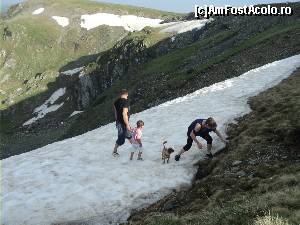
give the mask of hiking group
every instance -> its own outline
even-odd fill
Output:
[[[134,153],[138,153],[137,160],[143,160],[142,155],[143,151],[142,136],[142,131],[144,127],[144,122],[141,120],[137,121],[136,126],[134,129],[131,128],[129,122],[129,116],[130,118],[129,110],[128,91],[125,89],[123,89],[120,94],[119,98],[115,101],[113,106],[116,123],[116,127],[118,131],[118,135],[113,152],[113,156],[119,156],[118,148],[124,144],[127,138],[131,144],[130,160],[133,160]],[[175,160],[179,161],[182,154],[190,149],[194,141],[201,150],[203,146],[196,137],[199,136],[204,139],[207,143],[207,151],[206,158],[212,158],[213,156],[211,151],[212,149],[212,144],[213,140],[209,133],[214,132],[219,137],[222,142],[227,143],[225,139],[217,129],[217,124],[213,118],[211,117],[205,119],[197,119],[192,122],[188,127],[187,132],[187,142],[185,146],[175,156]]]

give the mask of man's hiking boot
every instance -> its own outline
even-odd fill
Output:
[[[212,159],[213,157],[212,153],[208,153],[210,154],[206,154],[206,158],[208,159]]]
[[[175,155],[175,160],[178,161],[180,160],[180,155]]]

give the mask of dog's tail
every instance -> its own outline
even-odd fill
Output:
[[[167,143],[167,141],[163,141],[163,145],[165,148],[165,144]]]

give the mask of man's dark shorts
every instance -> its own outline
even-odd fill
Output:
[[[203,132],[205,133],[202,133],[196,136],[199,136],[206,140],[208,145],[209,144],[211,145],[213,140],[209,133],[207,132]],[[187,134],[188,138],[187,139],[187,144],[182,148],[186,151],[187,151],[191,148],[193,141],[194,140],[190,137],[189,133],[190,135],[189,131]]]
[[[118,122],[116,122],[116,127],[118,131],[118,138],[116,142],[119,146],[123,145],[125,142],[126,137],[127,139],[131,139],[132,137],[132,133],[126,129],[126,128],[125,124]]]

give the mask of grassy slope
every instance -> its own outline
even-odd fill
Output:
[[[5,109],[10,105],[15,104],[23,99],[33,96],[47,89],[47,84],[55,79],[58,75],[58,70],[69,62],[78,59],[79,57],[97,53],[109,49],[121,38],[126,36],[127,32],[121,28],[102,26],[88,31],[80,28],[80,15],[99,12],[106,12],[120,14],[131,14],[156,18],[168,18],[180,16],[180,14],[171,13],[150,9],[119,5],[99,3],[90,1],[80,0],[54,1],[37,0],[39,1],[29,1],[25,3],[21,11],[12,17],[0,21],[0,35],[3,36],[4,28],[7,27],[12,33],[12,38],[7,38],[7,40],[0,39],[1,50],[6,50],[6,59],[1,58],[0,62],[3,63],[8,59],[13,59],[17,65],[13,68],[0,68],[0,82],[5,76],[9,76],[8,80],[1,84],[0,102],[10,96],[10,100],[0,105],[0,109]],[[65,16],[70,18],[70,25],[64,29],[59,25],[50,17],[54,15]],[[38,73],[45,73],[42,81],[31,80],[26,87],[22,83],[26,80],[31,79]],[[45,11],[40,15],[35,16],[31,14],[33,10],[40,7],[45,7]],[[24,89],[16,93],[17,88]],[[28,87],[29,85],[31,89],[29,92]],[[75,44],[78,46],[75,50]]]
[[[249,114],[239,119],[237,124],[231,125],[228,131],[230,143],[226,149],[211,161],[205,161],[199,162],[199,168],[194,185],[190,190],[172,194],[151,207],[133,215],[129,224],[165,225],[178,224],[210,224],[239,225],[252,224],[278,225],[299,224],[300,218],[300,157],[299,150],[300,118],[299,114],[300,108],[300,68],[292,76],[275,87],[270,89],[251,99],[250,104],[253,111]],[[237,161],[242,161],[237,166],[232,165]]]
[[[92,13],[102,12],[113,13],[120,15],[129,14],[147,17],[154,18],[159,18],[166,19],[172,17],[181,17],[183,14],[164,11],[146,8],[133,6],[117,4],[107,3],[102,3],[94,1],[86,0],[66,0],[62,1],[52,0],[29,0],[26,4],[31,7],[34,6],[43,6],[47,7],[47,6],[51,5],[52,11],[58,14],[63,11],[65,14],[67,9],[72,8],[81,13],[83,12],[91,14]]]

